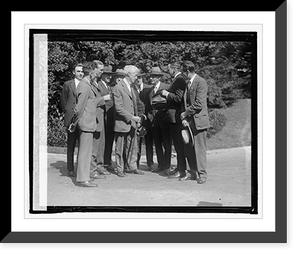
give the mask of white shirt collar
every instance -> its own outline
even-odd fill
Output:
[[[104,84],[106,88],[108,88],[106,82],[105,81],[101,79],[102,83]]]
[[[127,86],[129,91],[131,92],[131,86],[130,85],[126,79],[125,77],[123,80]]]
[[[180,72],[179,72],[173,77],[175,78],[180,74],[182,73]]]
[[[81,81],[76,78],[74,78],[75,84],[76,89],[78,85],[79,83]]]
[[[191,85],[196,75],[195,73],[192,78],[190,79],[190,83]]]

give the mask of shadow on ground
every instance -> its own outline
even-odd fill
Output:
[[[197,206],[201,206],[212,207],[213,206],[217,207],[224,206],[220,203],[214,203],[210,202],[200,201]]]
[[[68,177],[72,180],[72,182],[75,184],[73,185],[77,185],[76,181],[76,177],[70,177],[68,174],[67,166],[67,162],[63,161],[56,161],[56,163],[51,163],[50,166],[56,169],[58,169],[61,175],[59,176]]]

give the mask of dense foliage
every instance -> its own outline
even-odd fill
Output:
[[[152,66],[158,66],[166,73],[164,77],[165,82],[170,82],[170,77],[167,73],[167,64],[175,60],[179,61],[190,60],[194,62],[196,66],[196,72],[206,80],[208,84],[208,106],[210,109],[227,107],[238,99],[251,97],[251,64],[252,48],[251,43],[238,41],[201,41],[197,42],[173,41],[138,42],[116,41],[49,41],[48,46],[48,81],[49,85],[48,96],[49,101],[48,110],[48,125],[62,123],[63,116],[60,107],[60,95],[64,81],[72,79],[72,67],[75,62],[91,61],[95,59],[100,60],[104,63],[112,65],[114,69],[121,68],[127,64],[133,64],[139,67],[143,72],[147,73]],[[51,137],[53,132],[57,132],[58,127],[48,129]],[[52,142],[49,144],[56,144],[57,138],[47,138]],[[63,139],[59,136],[58,140]]]

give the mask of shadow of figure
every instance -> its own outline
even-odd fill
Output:
[[[70,177],[68,174],[67,166],[67,162],[63,161],[58,161],[55,163],[51,163],[50,166],[55,167],[53,168],[58,169],[61,175],[59,176],[62,176],[69,177],[72,181],[74,184],[75,185],[77,185],[76,179],[76,175],[75,177]]]
[[[214,203],[210,202],[200,201],[197,206],[202,206],[213,207],[217,207],[224,206],[220,203]]]

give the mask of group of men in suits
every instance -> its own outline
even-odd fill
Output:
[[[94,187],[98,185],[91,182],[91,178],[99,180],[114,171],[119,177],[125,177],[127,172],[140,175],[144,174],[139,168],[139,161],[141,153],[142,138],[137,136],[137,128],[142,125],[148,130],[145,136],[146,154],[148,170],[170,178],[176,178],[180,180],[195,180],[200,184],[204,183],[207,177],[206,168],[206,131],[209,125],[206,101],[207,93],[207,85],[204,79],[195,74],[195,67],[193,63],[189,62],[180,63],[174,62],[168,65],[168,70],[173,79],[171,85],[160,82],[163,74],[159,67],[153,67],[149,73],[151,86],[143,84],[143,75],[137,67],[132,65],[125,66],[123,70],[112,71],[111,67],[106,67],[100,60],[76,65],[73,71],[75,78],[65,83],[62,90],[61,104],[65,114],[65,125],[68,129],[71,123],[76,129],[71,130],[67,129],[67,161],[68,175],[76,177],[78,184],[84,187]],[[188,125],[191,127],[194,145],[185,144],[181,137],[181,130]],[[167,100],[164,108],[156,109],[152,107],[152,98],[159,94]],[[74,171],[74,151],[76,140],[79,140],[77,171]],[[171,169],[172,144],[176,150],[177,164],[176,169]],[[115,141],[115,152],[116,168],[112,168],[111,158],[113,143]],[[153,142],[154,142],[158,165],[154,169],[153,152]],[[112,78],[119,77],[116,84],[112,87]],[[143,114],[146,118],[142,119]]]

